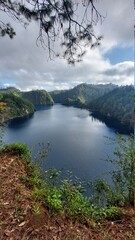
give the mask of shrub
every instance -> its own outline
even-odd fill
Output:
[[[28,162],[30,162],[30,158],[31,154],[30,156],[30,151],[27,146],[26,144],[20,143],[13,143],[9,144],[5,144],[4,147],[4,151],[8,151],[13,152],[19,155],[21,159],[26,160],[26,162],[30,163]]]

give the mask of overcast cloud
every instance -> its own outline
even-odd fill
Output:
[[[104,53],[106,53],[115,47],[124,47],[133,46],[133,8],[133,0],[99,0],[97,3],[97,7],[102,14],[107,16],[102,25],[98,24],[96,31],[104,36],[101,47],[93,50],[88,50],[83,62],[79,63],[74,67],[67,64],[65,60],[61,59],[55,59],[55,61],[48,61],[48,52],[41,47],[36,45],[36,39],[38,35],[38,26],[33,23],[26,30],[18,24],[14,23],[17,36],[12,40],[6,37],[0,39],[0,87],[10,86],[14,86],[24,90],[37,89],[41,89],[43,88],[47,90],[60,89],[67,89],[83,82],[90,83],[113,83],[121,85],[122,84],[133,84],[134,74],[134,66],[133,61],[125,61],[112,65],[108,59],[104,57]]]

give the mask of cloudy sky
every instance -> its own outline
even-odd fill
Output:
[[[102,43],[100,47],[93,50],[88,49],[86,54],[82,62],[77,64],[74,66],[69,66],[64,59],[60,59],[48,60],[48,52],[41,47],[36,45],[36,39],[38,35],[38,27],[34,22],[25,30],[19,23],[12,21],[14,27],[17,35],[12,41],[8,37],[0,38],[0,88],[10,86],[16,87],[22,90],[41,89],[45,89],[49,91],[56,89],[67,89],[75,86],[81,83],[91,83],[95,84],[104,83],[112,83],[120,85],[134,84],[134,67],[133,44],[134,6],[133,0],[98,0],[96,4],[99,11],[106,17],[103,23],[96,26],[95,31],[99,34],[103,35]],[[3,19],[9,21],[9,19],[6,15],[2,15]]]

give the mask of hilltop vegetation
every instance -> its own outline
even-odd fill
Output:
[[[24,99],[20,96],[18,94],[7,92],[9,93],[1,93],[0,96],[0,101],[4,103],[3,106],[0,107],[0,123],[7,121],[14,118],[19,117],[27,116],[33,113],[34,113],[34,105],[30,102],[28,100]]]
[[[53,105],[54,103],[54,102],[51,96],[47,91],[43,90],[34,90],[32,91],[26,92],[22,92],[22,97],[25,98],[30,101],[35,105],[33,106],[38,106]]]
[[[74,88],[69,90],[63,91],[54,91],[50,93],[54,100],[54,102],[60,103],[69,106],[73,106],[78,107],[85,108],[95,113],[96,112],[95,116],[98,116],[99,113],[103,116],[112,118],[124,125],[128,125],[132,130],[133,128],[133,116],[134,112],[133,103],[134,90],[133,86],[119,86],[111,84],[102,85],[104,84],[97,85],[87,84],[81,84]]]
[[[6,88],[0,89],[0,94],[4,93],[8,93],[9,95],[9,93],[12,94],[16,96],[21,96],[21,91],[18,89],[14,87],[10,87]]]
[[[70,106],[70,101],[73,103],[77,101],[79,99],[81,100],[84,105],[84,103],[86,104],[101,96],[102,96],[106,93],[107,93],[116,88],[117,88],[117,86],[112,84],[107,84],[105,85],[101,84],[97,85],[89,84],[81,84],[71,89],[63,91],[56,91],[50,92],[51,95],[54,101],[55,102],[57,103],[68,104],[68,98],[69,100],[69,104]]]
[[[116,119],[123,124],[128,125],[128,124],[132,127],[133,127],[134,117],[134,88],[131,86],[122,86],[118,88],[117,88],[101,97],[98,98],[88,105],[89,109],[96,111],[97,111],[103,115],[105,116],[112,117]]]
[[[29,116],[30,114],[34,113],[35,109],[35,106],[39,105],[37,106],[43,105],[43,106],[47,105],[51,105],[54,103],[49,93],[48,93],[44,90],[39,90],[27,92],[22,92],[19,90],[13,87],[11,87],[4,89],[0,89],[0,104],[1,102],[0,111],[0,123],[2,123],[14,118],[19,117]]]

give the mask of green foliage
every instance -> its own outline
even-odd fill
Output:
[[[89,200],[85,197],[84,197],[82,193],[80,193],[76,186],[75,186],[68,180],[64,180],[62,184],[61,191],[62,189],[62,195],[63,203],[65,210],[68,215],[74,219],[78,219],[82,222],[89,218],[90,214],[90,207]]]
[[[90,218],[91,218],[95,221],[97,221],[102,220],[106,218],[111,219],[116,219],[120,216],[120,212],[118,208],[116,207],[111,206],[105,207],[98,207],[99,205],[94,202],[94,205],[89,198],[84,196],[81,192],[81,187],[79,187],[71,181],[69,179],[63,180],[57,187],[58,177],[60,173],[61,172],[57,172],[57,170],[53,168],[54,169],[48,170],[46,178],[44,184],[40,185],[36,184],[34,186],[32,195],[33,197],[36,201],[40,201],[45,204],[52,213],[61,212],[65,213],[66,214],[73,219],[84,223],[85,222]]]
[[[4,127],[0,126],[0,151],[2,151],[4,147],[3,137],[4,133]]]
[[[45,171],[44,178],[47,184],[52,186],[53,184],[53,186],[58,184],[59,180],[59,177],[61,173],[61,171],[58,171],[56,168],[52,167],[53,168],[49,168],[49,169]]]
[[[79,107],[81,105],[82,107],[82,105],[86,107],[88,103],[102,96],[106,93],[108,93],[114,89],[117,88],[117,85],[109,84],[104,85],[102,84],[97,85],[89,84],[80,84],[72,89],[61,91],[56,91],[50,92],[51,95],[55,103],[61,103],[66,105],[70,105],[74,106],[74,105]]]
[[[27,162],[25,163],[30,163],[30,158],[31,154],[30,156],[30,151],[27,146],[26,144],[20,143],[13,143],[11,144],[5,144],[4,147],[3,151],[8,151],[13,152],[19,155],[21,159],[25,160]]]
[[[115,166],[115,170],[111,171],[110,173],[112,178],[113,184],[112,186],[107,183],[104,179],[99,179],[93,182],[92,183],[91,185],[93,189],[93,196],[91,197],[91,201],[96,203],[99,206],[107,205],[110,206],[122,206],[130,204],[133,204],[134,188],[135,181],[134,172],[134,138],[133,136],[127,137],[126,138],[122,136],[118,135],[116,140],[114,140],[114,143],[118,145],[115,149],[114,153],[114,157],[115,158],[106,160],[110,162]]]
[[[121,86],[108,93],[107,93],[103,96],[99,97],[89,104],[89,108],[92,110],[97,111],[103,115],[105,116],[112,117],[116,119],[121,122],[121,123],[126,125],[127,124],[133,127],[133,123],[134,103],[134,90],[133,86]]]
[[[20,90],[14,87],[10,87],[6,88],[0,89],[0,93],[3,94],[3,93],[12,94],[16,96],[20,96],[21,98],[21,94]]]
[[[134,186],[135,182],[134,171],[134,152],[135,154],[134,145],[134,136],[129,136],[131,137],[126,138],[122,136],[118,135],[117,142],[117,146],[114,153],[115,154],[115,158],[113,159],[109,159],[109,160],[111,163],[116,165],[117,169],[111,172],[113,183],[114,181],[114,189],[115,195],[120,195],[125,201],[125,203],[128,203],[133,204]]]
[[[91,219],[97,222],[106,219],[110,219],[114,220],[119,218],[121,216],[121,212],[118,206],[122,206],[126,204],[133,203],[134,177],[133,165],[134,149],[133,145],[134,141],[133,136],[126,138],[118,135],[118,146],[115,150],[115,159],[108,160],[117,166],[116,170],[111,173],[114,184],[114,186],[111,186],[104,181],[106,180],[99,179],[92,183],[93,194],[90,198],[86,197],[82,194],[82,185],[78,179],[75,182],[68,178],[60,181],[60,175],[61,171],[57,171],[54,167],[44,172],[44,180],[39,167],[37,164],[31,163],[30,158],[30,153],[28,149],[25,144],[15,143],[9,145],[5,145],[4,150],[14,152],[18,154],[22,159],[24,159],[27,166],[27,176],[21,176],[22,182],[31,186],[32,188],[32,197],[35,199],[36,203],[33,207],[33,214],[39,214],[41,203],[48,207],[49,211],[52,213],[63,213],[67,215],[73,219],[84,223]]]
[[[63,205],[62,202],[62,198],[61,189],[55,186],[51,187],[49,187],[46,191],[46,199],[45,197],[46,204],[51,211],[54,212],[58,210],[62,210]]]
[[[53,103],[54,103],[52,98],[50,94],[47,91],[43,90],[32,90],[34,91],[26,92],[22,92],[22,94],[23,98],[24,98],[30,101],[36,106],[41,105],[41,106],[44,105],[42,106],[49,105],[53,105]]]
[[[39,203],[38,202],[34,204],[32,210],[32,211],[34,215],[39,215],[40,213],[40,207],[41,207]]]
[[[24,100],[21,96],[17,96],[19,95],[12,92],[10,93],[3,93],[2,101],[6,103],[9,108],[8,116],[9,120],[11,118],[24,116],[30,114],[34,112],[34,107],[32,103],[25,99]]]
[[[0,93],[0,102],[2,99],[3,95]]]
[[[113,206],[108,206],[110,207],[98,208],[97,207],[93,208],[92,216],[93,220],[97,221],[97,222],[105,219],[114,220],[119,219],[121,214],[121,210],[117,207]]]
[[[92,111],[97,112],[101,114],[101,116],[111,117],[117,120],[121,123],[125,125],[127,125],[133,129],[133,124],[134,98],[134,90],[133,86],[122,86],[118,87],[117,85],[109,84],[104,84],[106,85],[101,84],[97,85],[89,84],[81,84],[71,89],[63,91],[54,91],[50,93],[55,103],[61,103],[65,105],[70,106],[81,107],[89,109]]]
[[[90,196],[90,200],[93,204],[94,203],[98,206],[105,206],[107,203],[108,195],[110,192],[110,187],[107,182],[103,179],[98,179],[96,180],[91,182],[90,185],[89,185],[92,190],[92,194],[93,193],[91,197]]]

